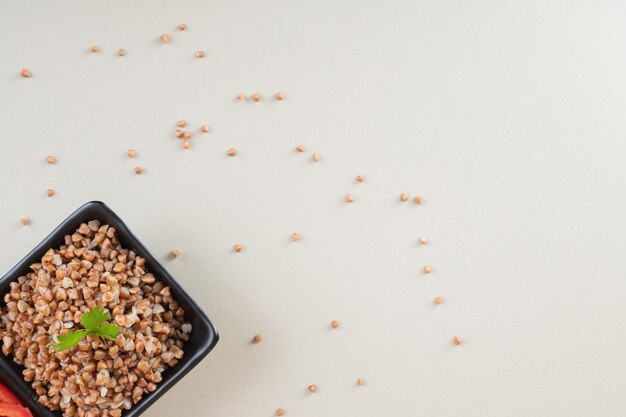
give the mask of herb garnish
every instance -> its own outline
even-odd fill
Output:
[[[110,317],[109,312],[102,308],[96,307],[89,312],[84,314],[81,318],[81,323],[85,329],[73,331],[69,331],[64,335],[57,336],[58,342],[49,344],[51,348],[58,352],[74,347],[82,340],[89,335],[97,335],[103,339],[115,341],[120,330],[119,327],[113,324],[104,324]]]

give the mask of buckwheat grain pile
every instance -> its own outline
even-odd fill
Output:
[[[6,305],[0,308],[0,336],[2,340],[2,353],[25,367],[23,374],[39,395],[39,402],[52,410],[61,410],[64,417],[120,417],[123,409],[129,409],[147,393],[155,390],[165,368],[175,366],[183,356],[183,343],[190,338],[191,324],[185,322],[185,313],[173,297],[169,289],[145,268],[145,260],[129,250],[121,247],[114,228],[94,220],[80,226],[74,234],[65,237],[65,244],[57,249],[50,249],[39,262],[31,265],[31,272],[10,284],[10,292],[3,296]],[[101,307],[110,312],[111,322],[121,329],[115,341],[104,341],[96,335],[90,335],[75,347],[57,353],[48,346],[60,335],[79,329],[81,316],[95,307]]]

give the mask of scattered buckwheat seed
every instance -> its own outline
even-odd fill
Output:
[[[97,46],[91,46],[90,48],[90,52],[93,53],[97,53],[101,52],[101,49]]]
[[[201,50],[195,53],[195,56],[199,58],[204,58],[205,56],[205,52]]]
[[[206,125],[202,125],[200,129],[202,132],[206,133],[210,131],[210,127],[209,126],[205,124]]]
[[[186,121],[184,120],[179,120],[178,122],[177,120],[176,126],[182,128],[184,128],[186,125]]]
[[[28,78],[32,77],[32,74],[30,70],[28,69],[22,69],[20,72],[20,76],[24,78]]]
[[[320,160],[320,155],[317,153],[313,153],[312,157],[312,161],[317,162],[321,161]]]
[[[432,272],[432,267],[427,265],[425,267],[424,265],[423,272],[427,274]]]
[[[295,242],[297,242],[301,240],[301,235],[297,233],[292,233],[291,236],[291,240]]]
[[[46,160],[48,164],[56,164],[57,160],[58,159],[55,156],[51,155],[48,156],[47,156]]]
[[[179,24],[178,27],[179,31],[183,31],[187,30],[187,25],[185,24]]]
[[[240,253],[244,248],[245,247],[241,244],[236,244],[233,246],[233,250],[237,253]]]
[[[237,152],[234,148],[232,148],[228,150],[226,154],[230,157],[232,157],[236,156]]]
[[[364,181],[364,177],[363,175],[360,175],[356,176],[356,181],[360,183],[363,183]]]
[[[408,197],[405,193],[401,193],[400,197],[399,197],[401,202],[405,202],[408,201]]]
[[[333,329],[337,329],[340,325],[339,321],[333,320],[330,325],[331,328]]]
[[[166,34],[162,34],[160,37],[160,40],[164,43],[168,43],[170,40],[170,35]]]
[[[280,92],[277,92],[274,97],[277,101],[281,101],[285,99],[285,97],[284,93]]]
[[[422,204],[422,197],[420,196],[415,196],[413,200],[415,204],[420,205]]]
[[[461,338],[457,336],[455,336],[452,341],[454,345],[458,346],[462,344],[463,342]]]
[[[56,192],[52,189],[48,189],[47,191],[47,195],[48,197],[52,197],[55,193]]]
[[[241,93],[242,94],[237,95],[236,100],[239,101],[245,101],[246,97],[245,95]]]
[[[31,222],[29,218],[24,218],[20,219],[20,221],[21,225],[27,226],[25,225],[30,225]]]
[[[304,152],[304,150],[303,146],[299,145],[297,147],[296,145],[295,151],[300,153]]]
[[[440,296],[439,296],[434,299],[434,304],[439,305],[441,305],[443,302],[443,298]]]
[[[183,135],[183,131],[179,129],[176,129],[175,134],[176,138],[181,138]]]
[[[177,258],[181,255],[181,251],[179,249],[175,249],[171,251],[171,254],[173,258]]]
[[[183,145],[182,145],[184,149],[190,149],[191,145],[190,141],[188,139],[184,139],[183,141]]]
[[[314,393],[317,391],[318,387],[315,385],[309,385],[307,388],[309,392]]]
[[[255,102],[258,102],[262,100],[262,95],[258,93],[255,93],[251,95],[251,99]]]
[[[186,140],[191,138],[191,132],[187,131],[183,131],[181,137],[182,135],[182,138]]]
[[[364,378],[358,378],[356,382],[358,384],[356,385],[362,386],[366,383],[365,382]]]
[[[139,166],[136,166],[134,170],[137,175],[142,175],[144,172],[144,168]]]
[[[136,156],[136,151],[133,149],[129,149],[127,152],[128,157],[133,158]]]
[[[419,244],[422,245],[426,245],[428,243],[427,239],[422,237],[422,238],[419,239]]]
[[[352,203],[354,201],[354,197],[349,193],[347,195],[346,193],[345,199],[346,203]]]
[[[284,411],[282,408],[277,408],[275,412],[275,416],[279,416],[277,417],[283,416],[285,412]]]
[[[122,57],[126,55],[126,50],[122,48],[118,50],[118,56]]]
[[[261,343],[263,340],[263,336],[260,334],[256,334],[252,340],[252,343],[255,344]]]

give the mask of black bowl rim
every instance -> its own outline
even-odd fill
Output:
[[[192,332],[192,338],[199,342],[199,346],[192,351],[186,350],[184,362],[171,369],[172,373],[161,381],[154,392],[144,395],[141,401],[123,413],[123,417],[137,417],[145,411],[197,365],[215,346],[219,340],[219,335],[213,324],[189,294],[183,290],[177,282],[129,229],[120,217],[101,201],[90,201],[81,206],[64,220],[44,239],[9,271],[0,280],[0,288],[8,287],[9,283],[14,281],[28,270],[30,265],[43,255],[51,247],[51,243],[68,234],[69,230],[74,231],[78,226],[77,221],[85,212],[94,210],[102,215],[113,219],[112,224],[116,229],[121,240],[125,241],[127,246],[145,259],[151,270],[160,269],[158,279],[166,283],[172,290],[178,300],[183,299],[187,305],[186,314],[188,319],[192,316],[206,327],[206,332]],[[25,381],[20,373],[16,373],[11,358],[3,356],[0,352],[0,381],[15,393],[20,399],[31,411],[35,417],[58,417],[62,414],[58,411],[53,412],[38,403],[36,394],[29,383]]]

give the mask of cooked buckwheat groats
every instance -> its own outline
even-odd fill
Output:
[[[185,313],[173,297],[169,288],[146,269],[144,259],[120,245],[114,228],[94,220],[80,226],[74,234],[66,236],[64,246],[47,251],[39,263],[31,264],[32,271],[10,284],[10,291],[3,296],[4,306],[0,307],[0,336],[2,343],[2,353],[24,367],[23,376],[37,392],[40,403],[52,410],[61,410],[64,417],[118,417],[146,394],[155,390],[166,368],[175,366],[183,356],[183,345],[190,337],[192,326],[185,322]],[[104,310],[102,328],[118,327],[119,333],[111,340],[89,332],[89,321],[80,319],[98,307]],[[81,336],[75,346],[63,349],[68,335]]]

